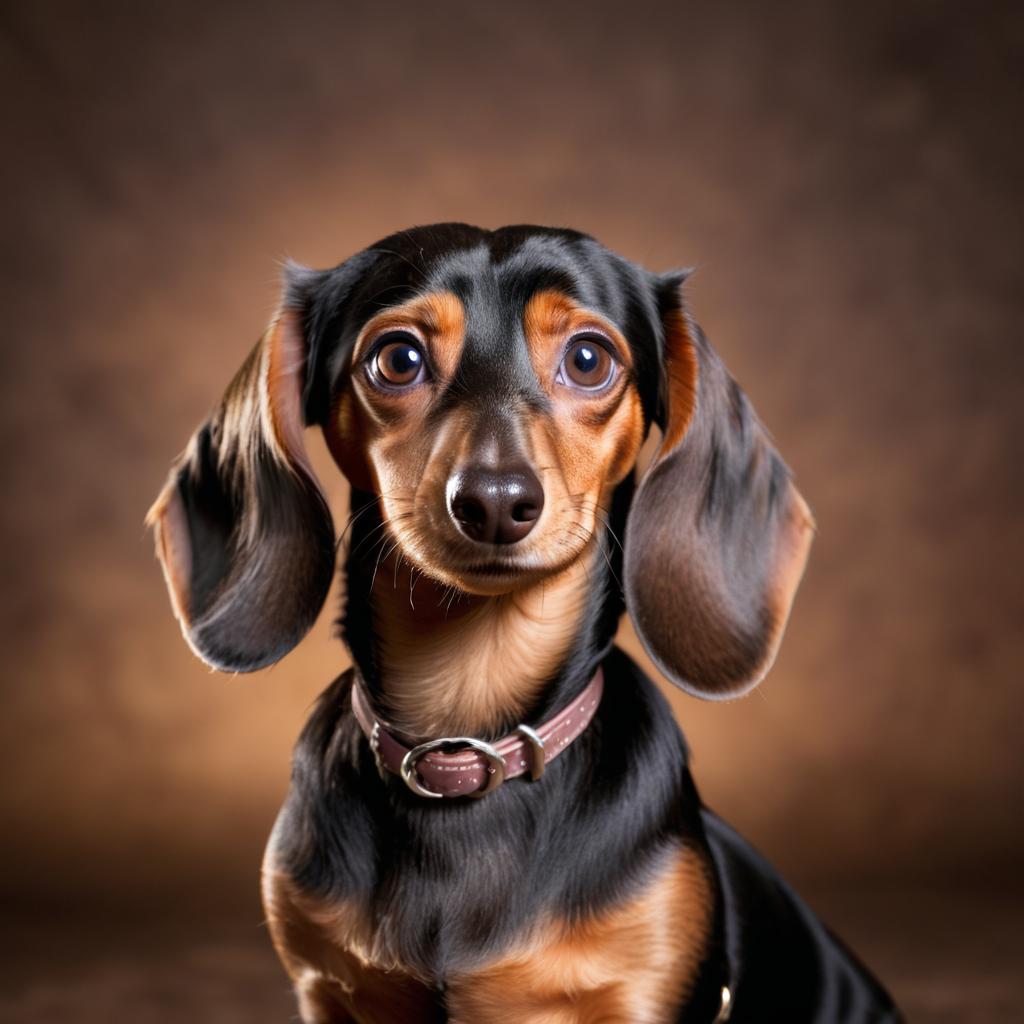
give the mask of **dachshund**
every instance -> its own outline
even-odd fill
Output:
[[[281,307],[206,423],[194,434],[149,515],[173,607],[192,651],[217,670],[243,673],[276,663],[304,637],[322,608],[333,576],[337,544],[331,515],[303,445],[303,428],[318,426],[352,490],[341,632],[354,664],[321,695],[295,749],[291,788],[265,851],[262,891],[270,931],[307,1024],[450,1021],[525,1024],[584,1022],[875,1022],[901,1019],[888,994],[750,846],[701,803],[688,767],[687,747],[662,694],[612,640],[624,610],[656,667],[683,691],[708,700],[736,699],[758,684],[774,660],[810,546],[814,521],[768,434],[683,304],[685,271],[654,275],[576,231],[529,226],[488,229],[443,223],[396,233],[327,271],[289,265]],[[636,459],[652,425],[661,431],[660,445],[637,485]]]

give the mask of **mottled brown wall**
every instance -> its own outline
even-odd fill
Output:
[[[18,2],[0,12],[0,108],[3,112],[3,402],[1,819],[5,886],[24,892],[177,888],[224,876],[251,887],[261,842],[285,788],[289,747],[315,694],[344,662],[326,613],[308,641],[275,670],[237,679],[211,675],[180,641],[141,520],[172,458],[255,340],[275,303],[280,258],[326,266],[397,227],[445,219],[573,224],[654,269],[692,263],[695,313],[771,428],[815,510],[821,529],[777,669],[753,697],[729,706],[674,700],[693,745],[704,794],[791,872],[910,879],[961,871],[990,876],[1021,858],[1022,493],[1021,48],[1024,26],[1019,6],[722,4],[87,4]]]

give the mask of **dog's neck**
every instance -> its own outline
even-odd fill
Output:
[[[582,556],[562,573],[507,594],[485,597],[459,593],[414,570],[394,554],[376,563],[374,553],[350,555],[347,566],[348,595],[342,629],[355,661],[382,715],[399,731],[414,739],[458,735],[497,738],[537,711],[583,687],[591,673],[598,621],[601,616],[607,566],[601,550],[602,536],[597,534]],[[358,552],[359,538],[353,535],[352,552]]]
[[[490,597],[455,594],[429,580],[410,581],[408,567],[399,569],[396,581],[391,569],[377,575],[372,594],[380,690],[392,723],[415,738],[449,735],[488,736],[522,719],[535,703],[545,684],[559,672],[575,639],[587,599],[588,554],[557,577],[508,594]]]

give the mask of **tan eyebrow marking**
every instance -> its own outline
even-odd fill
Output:
[[[435,292],[419,296],[405,303],[385,310],[370,319],[364,326],[355,345],[353,359],[359,359],[372,341],[389,331],[403,329],[412,331],[425,343],[432,366],[441,377],[448,379],[454,374],[460,358],[465,335],[465,312],[461,300],[452,292]]]
[[[628,368],[632,366],[632,354],[628,344],[619,330],[602,316],[581,306],[568,296],[555,290],[543,290],[532,296],[525,307],[523,318],[524,333],[531,362],[542,385],[548,386],[554,374],[564,341],[572,333],[590,328],[608,339],[620,361]]]

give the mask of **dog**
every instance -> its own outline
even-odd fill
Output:
[[[352,492],[341,630],[354,664],[322,694],[296,746],[290,793],[272,832],[263,867],[263,902],[273,942],[293,983],[303,1022],[418,1022],[874,1022],[900,1019],[890,997],[753,849],[702,804],[688,769],[687,747],[662,694],[612,640],[625,609],[657,669],[691,695],[716,701],[740,697],[761,681],[775,657],[814,532],[811,514],[750,404],[686,310],[683,272],[652,274],[575,231],[528,226],[489,230],[444,223],[394,234],[327,271],[289,266],[281,308],[207,422],[196,431],[149,515],[174,611],[195,654],[220,671],[251,671],[277,662],[303,638],[321,611],[334,573],[336,541],[331,515],[303,445],[303,428],[318,425]],[[652,425],[663,437],[638,486],[634,467]]]

